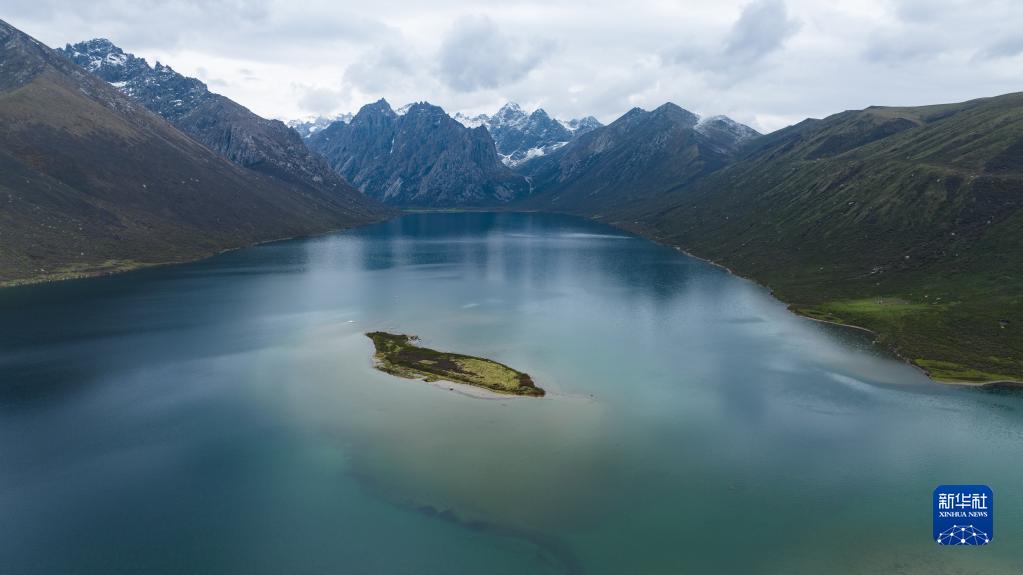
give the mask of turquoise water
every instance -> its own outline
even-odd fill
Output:
[[[861,335],[796,317],[761,288],[705,263],[599,224],[562,216],[511,214],[421,214],[326,237],[266,244],[195,263],[109,277],[0,291],[0,573],[615,573],[1023,573],[1023,395],[1015,391],[943,387],[878,351]],[[489,357],[530,373],[549,397],[484,399],[446,387],[395,378],[373,370],[367,330],[418,333],[428,346]],[[997,501],[995,541],[984,549],[939,548],[931,539],[931,491],[940,483],[987,483]]]

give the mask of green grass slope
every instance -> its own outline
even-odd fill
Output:
[[[632,205],[615,222],[684,247],[766,285],[799,312],[817,318],[869,328],[902,356],[929,371],[937,379],[968,382],[1023,379],[1023,93],[954,104],[913,108],[871,108],[838,114],[822,120],[809,120],[753,141],[734,164],[691,185],[677,187],[655,201]]]
[[[0,20],[0,285],[82,276],[154,264],[189,260],[263,240],[322,232],[379,219],[385,212],[361,196],[335,194],[297,185],[231,163],[42,44]]]

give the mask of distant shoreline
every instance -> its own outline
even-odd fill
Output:
[[[107,260],[107,262],[121,262],[105,267],[98,263],[91,269],[80,271],[58,271],[17,279],[0,281],[0,289],[12,288],[110,276],[146,269],[199,262],[230,252],[266,244],[297,239],[320,237],[387,221],[401,215],[399,214],[354,225],[335,228],[319,232],[286,236],[261,240],[181,259],[158,262],[140,262],[132,260]]]
[[[550,214],[565,215],[593,221],[619,229],[651,242],[671,248],[685,255],[719,268],[733,276],[748,281],[765,289],[777,300],[787,305],[789,311],[799,317],[814,321],[862,331],[877,337],[878,333],[866,327],[813,317],[801,312],[777,296],[771,288],[749,277],[737,273],[726,265],[697,255],[681,246],[657,237],[641,226],[603,220],[598,216],[589,216],[567,212],[521,209],[502,207],[467,208],[399,208],[399,212],[395,215],[351,226],[341,227],[317,233],[303,234],[269,239],[229,248],[187,259],[162,262],[136,262],[126,260],[124,264],[53,277],[59,273],[12,280],[0,281],[0,289],[11,288],[109,276],[145,269],[197,262],[230,252],[260,245],[296,239],[320,237],[391,220],[409,214],[436,213],[497,213]],[[889,346],[886,346],[897,358],[919,370],[932,381],[939,384],[978,388],[1004,386],[1023,387],[1023,381],[1010,379],[978,381],[953,380],[936,378],[926,369]]]
[[[778,297],[770,287],[754,279],[737,273],[727,266],[709,259],[694,254],[683,247],[654,236],[641,226],[631,226],[602,220],[596,217],[589,217],[588,219],[620,229],[652,242],[671,248],[688,256],[724,270],[732,276],[748,281],[767,290],[772,297],[785,304],[790,312],[799,317],[810,320],[865,332],[877,338],[878,333],[866,327],[813,317],[802,312],[789,303]],[[890,346],[884,346],[890,351],[901,361],[917,369],[932,381],[939,384],[965,387],[980,388],[1003,386],[1023,387],[1023,381],[1010,379],[1003,379],[980,381],[955,380],[936,378],[925,368],[906,357]],[[581,217],[577,214],[565,214]]]

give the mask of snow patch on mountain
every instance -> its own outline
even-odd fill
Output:
[[[750,127],[735,121],[728,117],[723,115],[717,115],[709,117],[701,117],[694,128],[698,132],[708,136],[712,135],[716,132],[724,132],[733,135],[737,143],[741,143],[760,135],[757,131]]]
[[[453,118],[464,126],[471,129],[486,125],[489,118],[486,114],[479,114],[475,116],[469,116],[459,112],[455,114]]]
[[[576,136],[584,134],[597,128],[602,127],[602,123],[592,116],[587,116],[583,118],[575,119],[566,121],[562,120],[558,120],[564,127]]]
[[[297,132],[304,140],[310,137],[315,133],[322,130],[334,122],[350,123],[355,114],[350,113],[343,113],[332,117],[322,116],[313,116],[301,119],[297,119],[286,122],[286,124]]]
[[[516,166],[557,149],[580,135],[603,125],[591,116],[580,119],[564,120],[552,118],[542,107],[528,113],[516,102],[508,102],[491,116],[480,114],[473,116],[457,113],[454,118],[468,128],[483,126],[487,128],[494,140],[502,162],[509,166]]]

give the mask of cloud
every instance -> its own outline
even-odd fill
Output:
[[[325,116],[331,114],[345,98],[344,91],[325,87],[307,86],[298,85],[294,87],[299,94],[297,101],[299,107],[304,111],[319,116]]]
[[[264,116],[284,119],[352,111],[383,96],[396,105],[425,99],[450,111],[493,112],[508,99],[565,118],[593,115],[607,123],[636,105],[650,110],[669,100],[700,114],[725,114],[768,131],[793,120],[873,105],[912,105],[958,101],[1019,90],[1019,64],[1023,51],[1019,22],[1023,21],[1023,2],[1008,0],[874,0],[831,2],[812,0],[629,0],[511,0],[500,2],[393,0],[373,3],[341,0],[4,0],[1,17],[52,47],[103,36],[150,62],[160,61],[185,74],[205,78],[212,88]]]
[[[709,75],[712,82],[717,85],[731,85],[760,71],[756,65],[784,46],[785,42],[801,29],[801,21],[790,17],[784,0],[755,0],[743,7],[739,16],[724,35],[712,45],[681,44],[661,56],[666,62],[677,64],[682,64]]]
[[[760,60],[782,47],[786,39],[797,33],[801,25],[798,20],[789,18],[787,8],[783,0],[756,0],[744,7],[739,19],[735,23],[729,33],[722,56],[724,61],[734,66],[747,66]]]
[[[394,45],[389,44],[366,52],[346,69],[343,78],[343,83],[347,90],[355,89],[363,94],[385,96],[405,89],[408,82],[416,77],[417,66],[413,55]]]
[[[329,3],[310,3],[298,10],[288,3],[277,0],[99,0],[83,2],[60,0],[9,0],[14,2],[14,9],[26,18],[72,30],[74,35],[63,42],[73,42],[102,36],[137,51],[207,50],[220,56],[255,57],[265,60],[289,60],[306,51],[343,43],[370,43],[390,32],[386,26],[371,16],[348,13],[334,9]]]
[[[895,28],[871,35],[863,55],[870,61],[892,65],[902,65],[911,64],[916,65],[918,61],[938,57],[946,50],[947,45],[938,35],[914,33],[913,26]]]
[[[911,23],[938,22],[947,21],[949,15],[961,10],[971,11],[985,8],[977,6],[977,0],[888,0],[894,9],[895,15],[902,21]]]
[[[195,77],[207,84],[211,89],[217,89],[230,86],[230,83],[220,78],[211,76],[208,70],[204,67],[197,68]]]
[[[522,79],[542,62],[552,47],[552,43],[544,41],[529,41],[505,35],[491,19],[486,17],[466,17],[458,20],[445,38],[440,50],[439,76],[452,89],[462,92],[470,92],[483,89],[493,89]]]
[[[987,46],[976,54],[975,60],[980,61],[987,59],[992,59],[1011,58],[1023,54],[1023,34],[1018,34],[1003,38]]]

